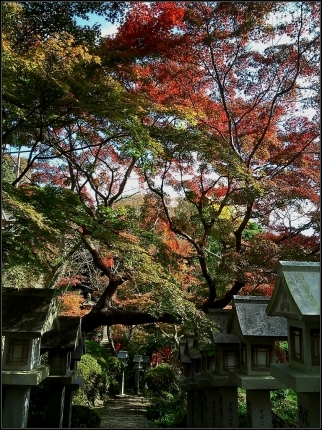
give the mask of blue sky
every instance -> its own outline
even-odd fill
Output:
[[[93,14],[89,14],[89,19],[88,21],[78,18],[76,20],[78,24],[83,25],[92,25],[96,23],[100,24],[101,26],[101,30],[102,36],[110,35],[115,33],[117,28],[117,26],[110,23],[105,20],[104,16],[100,16]]]

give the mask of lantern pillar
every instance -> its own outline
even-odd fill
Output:
[[[206,410],[207,420],[207,428],[214,428],[218,427],[219,421],[219,401],[218,388],[214,388],[210,387],[211,388],[206,388],[206,400],[207,406]]]
[[[246,389],[246,399],[247,413],[248,425],[252,428],[272,428],[271,411],[270,394],[270,390],[257,390]]]

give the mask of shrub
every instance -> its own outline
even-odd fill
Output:
[[[147,418],[151,426],[151,427],[162,428],[179,428],[186,427],[186,393],[182,391],[178,391],[177,393],[173,394],[165,392],[161,392],[161,397],[152,397],[150,400],[150,404],[147,409]]]
[[[178,391],[177,376],[175,369],[170,365],[166,363],[159,364],[160,365],[150,369],[145,372],[144,379],[144,384],[146,384],[150,393],[157,396],[161,391],[165,392]]]
[[[119,382],[121,371],[122,364],[120,360],[114,356],[108,353],[104,347],[103,347],[97,342],[89,340],[86,340],[86,349],[87,353],[96,359],[101,368],[103,374],[105,374],[107,378],[109,383],[108,390],[105,391],[104,397],[108,394],[113,396],[119,393]]]
[[[94,405],[95,400],[98,399],[104,398],[108,389],[109,381],[107,374],[103,373],[101,367],[95,358],[88,354],[84,354],[78,364],[78,374],[83,377],[84,381],[83,385],[76,392],[73,398],[73,404],[81,405],[85,406]]]
[[[78,405],[73,405],[72,407],[71,428],[100,428],[101,423],[101,419],[99,414],[95,411],[86,406]]]
[[[150,399],[150,404],[147,409],[147,418],[150,422],[151,427],[164,428],[186,427],[186,393],[180,390],[178,383],[178,369],[166,363],[162,363],[162,364],[154,368],[148,370],[145,374],[144,381],[147,385],[147,395]]]
[[[246,393],[244,389],[238,388],[238,406],[239,424],[239,428],[249,428],[248,418],[247,416],[246,397]]]
[[[282,389],[280,390],[275,390],[271,391],[271,398],[272,410],[282,423],[284,428],[290,428],[298,427],[298,421],[297,412],[298,408],[297,403],[297,393],[290,389]]]

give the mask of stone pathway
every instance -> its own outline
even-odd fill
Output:
[[[95,411],[100,415],[102,420],[101,424],[101,428],[150,428],[146,415],[146,409],[149,403],[147,399],[139,395],[128,395],[120,396],[120,395],[110,399],[102,405],[95,406]]]

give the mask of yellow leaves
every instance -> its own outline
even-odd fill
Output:
[[[73,36],[65,32],[55,34],[44,41],[40,41],[36,36],[33,45],[24,53],[17,53],[13,46],[11,46],[10,38],[3,37],[3,73],[8,84],[6,91],[12,92],[12,88],[22,85],[30,85],[35,82],[39,85],[46,80],[46,85],[54,86],[61,91],[67,92],[72,82],[79,84],[85,77],[85,70],[83,66],[92,63],[101,64],[101,60],[99,56],[90,53],[88,48],[84,45],[76,45]]]
[[[224,206],[221,211],[218,217],[218,219],[223,220],[231,220],[236,214],[235,208],[232,206]],[[217,211],[216,212],[219,210],[220,206],[219,204],[213,204],[213,208]]]
[[[42,62],[46,62],[42,66],[47,66],[46,69],[50,68],[51,72],[59,68],[60,71],[69,69],[80,63],[87,63],[94,62],[100,64],[100,59],[98,56],[90,54],[87,47],[82,45],[75,45],[73,37],[67,33],[58,33],[44,42],[34,46],[33,50],[29,51],[26,55],[29,56],[28,63],[32,62],[38,64],[40,67]]]
[[[3,201],[6,207],[9,208],[12,213],[18,213],[23,214],[25,218],[27,218],[34,223],[37,227],[43,231],[45,231],[58,234],[58,231],[49,226],[47,222],[45,217],[40,213],[35,210],[32,206],[27,203],[20,200],[13,195],[8,195],[10,194],[3,190]]]

